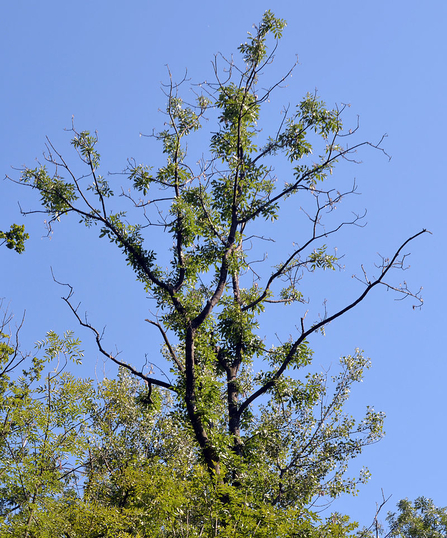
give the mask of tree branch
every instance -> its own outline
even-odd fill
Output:
[[[85,320],[82,320],[78,313],[78,307],[75,308],[72,304],[70,300],[73,295],[73,288],[70,284],[62,283],[56,280],[53,273],[53,279],[57,284],[68,287],[70,291],[67,296],[63,296],[62,298],[75,316],[81,326],[87,328],[94,333],[97,346],[100,353],[112,361],[119,366],[123,367],[130,371],[134,375],[142,379],[147,383],[156,385],[177,393],[176,387],[171,384],[161,380],[147,376],[143,372],[139,371],[129,364],[119,360],[116,356],[106,351],[103,347],[101,341],[102,338],[98,330]]]
[[[184,367],[177,357],[177,356],[173,348],[170,343],[166,333],[162,327],[159,323],[149,319],[145,319],[145,321],[154,326],[158,328],[163,338],[168,349],[173,360],[177,366],[180,372],[184,373]]]
[[[241,404],[239,410],[239,416],[258,398],[267,392],[281,376],[284,372],[297,351],[301,343],[307,338],[325,325],[340,317],[363,301],[373,288],[381,283],[386,275],[396,262],[400,254],[406,245],[424,233],[430,233],[428,230],[424,229],[407,239],[397,250],[389,263],[383,267],[381,275],[375,280],[369,283],[363,293],[355,300],[344,308],[327,318],[320,321],[307,330],[302,332],[301,336],[294,342],[286,358],[270,380],[256,391]]]

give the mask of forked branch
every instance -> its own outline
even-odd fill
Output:
[[[118,359],[117,356],[106,351],[102,345],[102,336],[97,329],[88,322],[87,319],[82,319],[78,312],[79,304],[77,307],[73,306],[71,299],[74,293],[73,287],[69,284],[57,281],[53,273],[53,278],[56,283],[63,286],[67,286],[69,289],[68,295],[61,297],[69,307],[72,312],[81,326],[88,329],[94,333],[97,347],[101,354],[103,355],[119,366],[125,368],[137,377],[145,381],[149,387],[152,385],[156,385],[175,392],[176,388],[170,383],[151,377],[136,369],[131,365]]]
[[[269,381],[262,386],[250,396],[240,405],[239,412],[239,416],[257,399],[271,389],[287,368],[298,350],[299,346],[312,334],[316,332],[324,326],[342,316],[363,301],[366,297],[377,285],[382,284],[390,288],[392,288],[383,281],[385,277],[391,268],[395,267],[397,263],[401,265],[398,259],[403,249],[412,241],[424,233],[432,233],[424,229],[407,239],[397,250],[389,262],[383,266],[381,274],[378,278],[368,283],[363,293],[347,306],[330,316],[325,318],[308,329],[304,331],[304,323],[302,333],[294,343],[282,364],[273,375]],[[393,288],[406,295],[410,294],[404,289]],[[417,297],[415,293],[410,296]]]

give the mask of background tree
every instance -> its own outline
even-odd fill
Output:
[[[71,290],[66,300],[81,323],[94,332],[100,352],[148,383],[147,401],[151,404],[153,386],[173,392],[179,416],[190,430],[223,506],[241,507],[244,503],[241,492],[253,492],[248,505],[260,523],[258,506],[281,512],[293,507],[301,515],[318,495],[333,498],[343,492],[352,492],[365,475],[352,480],[344,476],[348,461],[381,436],[382,415],[370,409],[359,424],[341,410],[352,384],[360,380],[366,363],[360,352],[342,359],[341,373],[337,375],[332,396],[328,398],[325,376],[305,373],[299,378],[286,375],[293,369],[305,371],[313,356],[307,339],[361,302],[380,283],[420,302],[419,295],[386,281],[391,269],[404,267],[406,245],[426,230],[406,239],[389,259],[383,259],[377,278],[364,274],[365,291],[343,308],[316,321],[307,322],[301,280],[307,272],[337,268],[340,258],[325,246],[330,237],[345,226],[359,224],[360,216],[334,223],[333,210],[352,190],[345,193],[326,185],[338,159],[353,159],[356,151],[365,146],[381,147],[367,142],[348,143],[358,129],[343,131],[341,119],[344,108],[330,110],[314,95],[307,95],[294,110],[286,109],[273,135],[265,135],[258,126],[262,106],[286,77],[261,89],[258,81],[271,62],[285,23],[267,11],[257,29],[239,48],[245,64],[240,67],[230,61],[215,58],[216,83],[198,86],[196,104],[189,104],[180,97],[181,86],[171,82],[167,87],[166,128],[154,137],[160,141],[168,161],[153,174],[149,167],[130,161],[127,173],[131,185],[121,193],[131,205],[127,213],[114,202],[115,185],[99,173],[98,136],[74,130],[72,143],[87,170],[78,173],[48,140],[47,160],[54,169],[50,174],[44,166],[24,170],[20,181],[38,190],[49,225],[72,212],[88,226],[99,224],[101,237],[107,237],[118,246],[157,307],[157,315],[146,320],[160,332],[165,342],[164,354],[173,364],[172,379],[157,378],[146,369],[125,363],[104,348],[99,332],[82,317],[70,301]],[[274,222],[282,216],[285,200],[299,197],[309,222],[296,224],[296,238],[271,268],[255,265],[264,253],[263,241],[275,232]],[[202,157],[197,167],[189,157],[186,139],[198,131],[206,115],[217,115],[218,128],[211,136],[209,157]],[[291,309],[292,335],[264,340],[261,323],[263,311],[283,305]],[[279,153],[290,163],[290,175],[281,183],[274,175],[273,162]],[[168,235],[169,252],[155,253],[147,244],[152,240],[149,231]],[[268,52],[267,39],[273,36],[273,52]],[[224,61],[225,69],[219,70],[219,61]]]
[[[225,513],[220,499],[221,490],[216,487],[199,458],[193,437],[183,421],[173,413],[173,402],[168,391],[154,393],[152,404],[147,401],[147,387],[122,367],[116,380],[105,379],[95,388],[91,380],[76,379],[64,370],[71,359],[79,362],[82,353],[76,340],[69,334],[62,338],[50,332],[44,341],[38,342],[36,356],[21,353],[18,339],[9,337],[3,332],[1,363],[4,367],[2,373],[0,449],[0,536],[34,537],[163,536],[268,536],[274,535],[344,536],[357,526],[346,518],[335,514],[325,521],[310,510],[290,508],[279,514],[266,504],[260,505],[249,491],[243,492],[237,502],[226,503]],[[28,366],[21,375],[11,376],[19,366]]]
[[[403,499],[397,503],[398,512],[388,512],[386,519],[388,524],[387,531],[379,521],[379,514],[390,499],[384,497],[382,503],[378,506],[373,523],[368,528],[358,532],[359,538],[375,538],[382,536],[385,538],[420,538],[424,537],[431,538],[440,538],[447,535],[447,508],[436,507],[431,499],[423,497],[418,497],[413,503],[407,499]]]
[[[37,345],[37,356],[21,353],[17,335],[12,338],[6,335],[7,324],[3,323],[1,408],[0,536],[60,537],[137,536],[151,537],[170,536],[230,536],[359,537],[376,536],[379,526],[374,523],[369,530],[357,530],[358,525],[336,512],[323,520],[317,511],[294,506],[278,511],[268,503],[260,503],[254,491],[231,491],[232,501],[223,505],[220,498],[221,492],[198,459],[194,440],[184,421],[173,414],[173,401],[168,391],[154,392],[152,404],[148,404],[146,386],[122,367],[117,380],[105,379],[95,388],[90,380],[77,380],[63,372],[67,359],[79,362],[82,352],[71,334],[62,339],[51,333]],[[405,499],[398,503],[398,513],[388,513],[386,537],[415,538],[421,536],[440,537],[446,535],[446,509],[436,508],[431,500],[419,497],[414,504]],[[20,365],[29,367],[15,381],[10,376]],[[3,320],[9,324],[10,316],[4,316]]]
[[[47,511],[50,505],[66,491],[72,488],[77,479],[76,470],[88,442],[82,434],[84,413],[88,407],[90,383],[76,379],[65,370],[68,360],[79,361],[81,354],[78,341],[68,332],[62,339],[53,332],[48,333],[47,338],[37,344],[43,352],[41,358],[21,352],[19,337],[20,325],[15,334],[10,331],[11,316],[4,315],[0,337],[0,529],[10,529],[3,536],[34,536],[37,514],[42,511]],[[45,366],[52,361],[52,366],[45,371]]]
[[[387,521],[389,525],[389,531],[385,536],[404,538],[420,538],[424,537],[437,538],[441,538],[447,535],[447,508],[436,507],[431,499],[419,497],[413,503],[407,499],[403,499],[397,504],[398,512],[393,512],[388,514]]]

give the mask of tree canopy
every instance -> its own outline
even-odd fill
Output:
[[[171,77],[166,89],[165,128],[152,136],[161,146],[166,162],[158,168],[128,160],[126,185],[102,174],[98,135],[72,127],[72,146],[82,166],[74,165],[47,139],[46,164],[24,169],[18,182],[37,191],[42,207],[28,212],[44,212],[49,231],[70,215],[117,246],[157,311],[145,320],[164,338],[160,359],[170,362],[170,376],[157,377],[151,364],[132,364],[105,348],[101,332],[85,318],[72,301],[72,286],[64,299],[81,325],[91,331],[102,354],[120,367],[120,376],[95,386],[91,381],[75,379],[60,366],[42,376],[46,362],[61,356],[78,361],[80,342],[69,332],[63,339],[51,332],[39,346],[46,351],[17,381],[5,375],[17,349],[4,342],[4,416],[13,429],[5,431],[4,454],[11,464],[3,479],[5,493],[2,511],[3,523],[29,536],[345,536],[356,528],[347,518],[334,514],[324,522],[312,507],[317,499],[331,500],[344,493],[354,493],[369,474],[365,468],[358,476],[347,476],[348,462],[382,437],[383,413],[368,407],[360,421],[343,410],[352,387],[361,381],[369,362],[359,349],[340,359],[340,369],[332,374],[311,371],[313,353],[308,339],[364,300],[380,284],[422,305],[420,295],[389,280],[394,269],[404,269],[407,245],[427,230],[422,230],[402,241],[393,254],[382,260],[377,278],[363,272],[363,291],[352,301],[316,321],[307,319],[303,279],[308,273],[339,269],[341,256],[327,244],[343,228],[361,223],[361,215],[337,222],[333,210],[356,189],[340,191],[331,177],[338,160],[353,161],[358,151],[369,146],[383,152],[380,144],[356,141],[357,127],[343,129],[342,117],[346,107],[327,108],[315,93],[306,95],[296,106],[287,107],[270,133],[262,131],[262,109],[291,72],[280,79],[263,85],[286,23],[268,11],[240,48],[241,63],[216,55],[214,65],[215,82],[194,85],[194,103],[182,96],[185,80],[177,85]],[[293,243],[281,244],[282,256],[271,263],[265,255],[266,241],[276,237],[276,222],[284,218],[284,205],[295,198],[307,220],[287,223],[294,234]],[[290,324],[283,335],[264,334],[263,318],[270,310]],[[209,140],[198,155],[190,155],[201,129],[205,121],[216,122]],[[288,163],[287,177],[276,177],[275,163],[278,157]],[[157,252],[153,247],[154,237],[161,237],[166,250]],[[20,252],[24,242],[6,244]]]
[[[440,538],[447,535],[447,508],[436,507],[431,499],[419,497],[413,503],[407,499],[402,500],[397,504],[398,513],[392,512],[388,514],[387,521],[389,525],[389,532],[385,535],[388,537],[423,538],[421,537]]]

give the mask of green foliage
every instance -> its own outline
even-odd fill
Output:
[[[72,331],[66,331],[62,338],[57,335],[54,331],[47,332],[47,334],[45,339],[36,343],[36,349],[45,351],[43,359],[48,362],[57,359],[62,356],[67,360],[69,360],[77,364],[81,363],[84,354],[82,350],[79,349],[80,344],[80,340],[74,337]]]
[[[116,380],[105,379],[95,387],[91,380],[78,380],[64,370],[66,361],[80,362],[80,342],[69,332],[63,338],[51,332],[35,346],[42,357],[26,358],[12,344],[12,338],[3,332],[0,348],[1,385],[0,428],[0,536],[44,538],[63,536],[93,538],[100,536],[143,537],[183,537],[322,538],[359,536],[356,523],[337,513],[323,518],[307,506],[315,494],[322,499],[355,489],[355,481],[343,479],[342,466],[362,447],[355,435],[369,434],[371,443],[380,437],[383,416],[369,409],[365,419],[354,428],[354,421],[342,411],[353,383],[360,382],[367,363],[359,353],[341,359],[342,371],[333,378],[333,394],[330,398],[327,380],[320,375],[309,375],[305,382],[285,378],[275,384],[270,401],[248,420],[244,435],[245,457],[231,456],[224,448],[228,440],[223,430],[221,450],[227,476],[237,476],[237,482],[221,481],[210,475],[197,449],[191,427],[175,410],[175,401],[167,390],[154,390],[148,401],[145,386],[122,367]],[[447,523],[445,510],[435,508],[432,502],[422,498],[412,503],[401,501],[398,505],[399,515],[389,514],[390,537],[444,536]],[[24,359],[30,367],[19,375],[10,375]],[[304,345],[300,351],[301,360],[308,363],[310,350]],[[330,470],[333,478],[324,485],[321,480]],[[204,406],[216,407],[212,397]]]
[[[70,211],[72,207],[72,203],[77,200],[76,189],[74,184],[66,181],[56,173],[51,178],[48,174],[44,165],[34,169],[25,169],[22,174],[21,181],[25,184],[29,184],[34,188],[38,190],[41,196],[41,202],[43,206],[48,212],[48,214],[57,219],[62,215]]]
[[[28,358],[21,353],[16,340],[15,346],[11,337],[3,332],[0,350],[1,383],[0,406],[1,425],[0,430],[0,522],[1,536],[34,536],[31,530],[39,519],[39,513],[45,512],[55,501],[76,485],[76,470],[85,453],[88,442],[83,434],[85,414],[89,406],[91,391],[91,382],[77,379],[64,370],[66,361],[73,359],[77,361],[80,354],[77,341],[69,334],[62,339],[51,333],[37,347],[43,351],[43,358]],[[47,362],[55,363],[54,369],[44,370]],[[23,364],[28,367],[19,374],[18,367]]]
[[[323,522],[312,507],[318,499],[329,502],[344,493],[353,493],[370,476],[366,468],[356,477],[347,477],[348,462],[382,437],[383,414],[368,407],[360,420],[343,411],[350,392],[370,364],[359,351],[344,358],[332,378],[311,369],[313,355],[309,338],[362,301],[375,286],[381,283],[392,267],[403,267],[397,258],[406,241],[374,282],[365,278],[365,290],[356,300],[318,322],[307,323],[301,281],[306,273],[338,267],[339,257],[329,254],[328,239],[348,224],[357,224],[359,216],[348,222],[324,221],[345,196],[328,180],[338,159],[347,157],[369,142],[347,144],[354,132],[343,132],[342,109],[329,109],[316,95],[308,94],[295,108],[287,109],[269,134],[262,129],[263,106],[285,79],[259,82],[272,62],[285,22],[268,11],[240,49],[243,65],[228,60],[222,70],[215,60],[215,83],[205,83],[193,103],[181,97],[181,84],[166,84],[166,119],[162,130],[153,134],[167,161],[157,168],[130,160],[126,172],[130,184],[123,188],[100,174],[99,136],[73,129],[72,143],[84,171],[78,175],[49,142],[47,160],[55,168],[52,176],[44,166],[24,170],[20,181],[38,191],[48,226],[70,214],[88,227],[98,225],[99,235],[118,247],[158,311],[148,322],[163,335],[162,357],[170,362],[170,380],[123,362],[103,348],[99,332],[81,317],[65,297],[81,324],[93,330],[99,350],[122,368],[117,379],[94,384],[75,379],[63,370],[65,361],[81,361],[80,343],[70,332],[61,337],[52,332],[37,346],[42,355],[24,375],[11,382],[7,376],[10,355],[16,357],[17,349],[4,342],[3,415],[5,426],[13,416],[12,429],[4,431],[3,457],[7,464],[0,478],[5,499],[1,508],[4,527],[19,536],[271,537],[351,536],[356,525],[336,513]],[[281,260],[268,265],[264,242],[274,238],[287,198],[291,208],[304,207],[309,226],[290,221],[286,224],[297,237],[282,248]],[[199,158],[189,156],[190,141],[204,124],[205,114],[218,122]],[[279,305],[288,305],[286,336],[267,334],[270,316],[280,316]],[[22,249],[23,230],[16,230],[10,248]],[[165,253],[156,253],[152,245],[165,233]],[[279,154],[285,166],[277,178],[273,163]],[[130,207],[118,207],[116,191]]]
[[[337,260],[336,256],[332,255],[328,255],[326,252],[326,244],[317,249],[309,255],[310,267],[313,271],[318,268],[335,270],[335,265]]]
[[[80,133],[76,133],[72,140],[72,144],[74,148],[76,148],[83,159],[92,169],[98,169],[100,161],[100,156],[95,147],[98,141],[97,135],[93,136],[87,131],[83,131]]]
[[[444,538],[447,534],[447,508],[440,508],[435,506],[432,500],[424,497],[419,497],[413,503],[407,499],[402,500],[397,504],[398,512],[388,514],[387,521],[389,525],[389,531],[386,535],[390,537],[409,538]]]
[[[29,234],[25,232],[25,227],[22,225],[12,224],[8,232],[4,232],[0,231],[0,240],[3,239],[4,240],[2,244],[6,244],[7,248],[15,251],[20,254],[25,250],[25,241],[29,238]]]
[[[258,65],[267,56],[266,38],[270,32],[276,40],[280,39],[282,35],[282,30],[286,27],[286,22],[282,19],[278,18],[269,10],[264,13],[263,18],[254,36],[250,33],[248,33],[249,37],[248,43],[241,44],[238,49],[243,54],[243,58],[246,64],[253,65]]]
[[[212,536],[233,537],[348,536],[357,525],[335,513],[325,521],[301,506],[265,503],[265,476],[244,470],[244,488],[211,479],[195,448],[192,433],[181,419],[172,413],[173,401],[168,392],[158,391],[153,394],[153,401],[148,407],[144,402],[144,387],[123,368],[117,380],[104,380],[95,390],[91,381],[77,380],[61,371],[60,365],[44,374],[43,366],[52,356],[51,366],[73,346],[74,338],[62,339],[52,334],[37,347],[43,352],[43,360],[33,359],[35,383],[31,383],[29,375],[10,382],[2,400],[1,415],[9,419],[9,425],[3,420],[0,486],[2,501],[0,505],[0,535],[41,538],[62,536],[85,537],[109,536],[148,537]],[[6,357],[15,351],[9,346],[2,348]]]
[[[150,184],[153,180],[153,176],[149,173],[151,168],[147,166],[143,165],[133,165],[129,170],[129,178],[132,182],[135,190],[143,193],[144,196],[146,196],[149,190]]]

